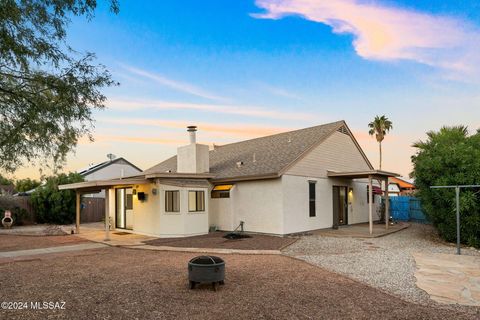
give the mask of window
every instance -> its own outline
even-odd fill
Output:
[[[126,196],[126,200],[125,209],[128,210],[132,210],[133,208],[133,195],[127,193]]]
[[[179,212],[180,210],[180,194],[178,190],[176,191],[165,191],[165,211],[168,212]]]
[[[315,217],[316,215],[316,181],[309,181],[309,216],[311,217]]]
[[[230,198],[230,189],[234,186],[232,185],[216,185],[212,190],[211,194],[211,198]]]
[[[189,210],[190,212],[194,212],[205,211],[205,192],[203,191],[189,191],[189,198],[188,196],[189,204]]]

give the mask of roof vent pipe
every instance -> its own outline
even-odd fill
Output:
[[[195,144],[196,142],[196,136],[197,126],[188,126],[187,128],[187,132],[189,132],[190,144]]]

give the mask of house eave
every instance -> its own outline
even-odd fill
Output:
[[[111,180],[105,180],[89,181],[69,184],[59,185],[58,188],[60,190],[78,190],[82,191],[89,190],[95,190],[108,189],[112,187],[121,186],[126,186],[140,184],[145,184],[151,182],[147,179],[113,179]]]
[[[385,179],[389,177],[396,177],[400,174],[387,171],[379,170],[365,170],[363,171],[345,172],[331,171],[327,171],[327,176],[330,177],[344,178],[357,179],[373,177],[377,178],[381,178]]]
[[[279,178],[281,175],[277,173],[268,173],[270,174],[257,175],[243,176],[239,176],[224,178],[215,179],[211,179],[211,182],[216,184],[217,183],[237,182],[242,181],[247,181],[262,180]]]

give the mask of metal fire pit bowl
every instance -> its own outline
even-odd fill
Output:
[[[225,264],[224,260],[218,257],[214,256],[199,256],[190,260],[188,264],[188,274],[190,286],[190,289],[195,289],[196,284],[207,283],[211,283],[214,291],[217,289],[217,284],[223,285],[225,276]]]

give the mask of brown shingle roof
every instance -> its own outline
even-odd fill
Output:
[[[215,149],[210,151],[210,173],[215,175],[214,180],[225,180],[237,178],[239,179],[251,177],[270,176],[280,175],[284,169],[294,162],[301,156],[312,148],[316,146],[333,132],[345,124],[344,120],[331,123],[312,127],[234,143],[216,147]],[[169,170],[173,173],[177,171],[177,157],[174,156],[144,171],[144,174],[163,173]],[[243,165],[237,166],[237,162],[243,162]]]

